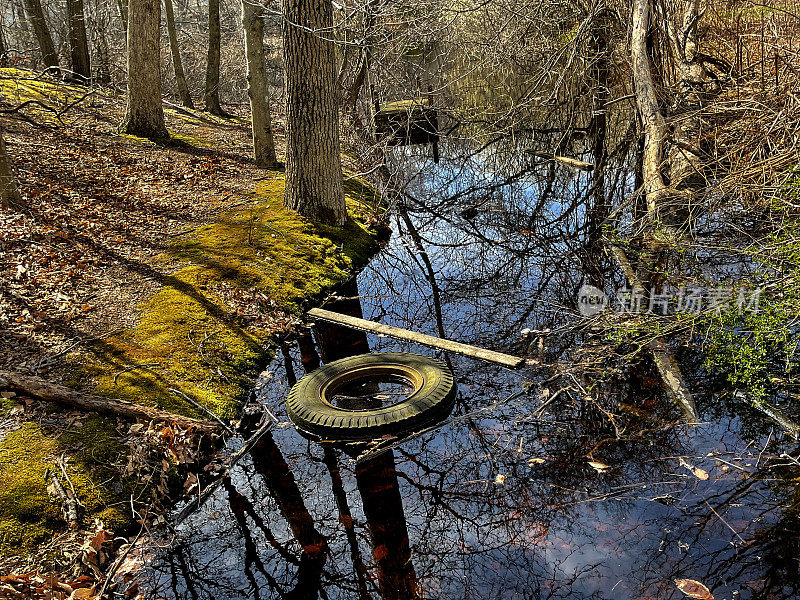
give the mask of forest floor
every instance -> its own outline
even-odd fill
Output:
[[[103,90],[74,87],[21,71],[0,68],[0,108],[9,152],[27,207],[21,212],[0,212],[0,369],[37,376],[86,392],[136,402],[207,420],[211,414],[233,420],[257,373],[270,357],[269,346],[293,327],[302,308],[360,267],[376,249],[375,230],[365,224],[377,215],[375,194],[357,179],[345,177],[348,204],[355,218],[344,231],[316,226],[282,208],[283,172],[257,169],[252,159],[249,122],[244,114],[225,119],[169,107],[165,111],[171,142],[158,143],[117,133],[125,108],[123,95]],[[195,493],[208,468],[208,454],[197,449],[215,445],[180,427],[142,423],[66,409],[3,391],[0,408],[0,575],[4,576],[0,590],[11,597],[51,597],[55,591],[95,586],[135,523],[158,517],[177,495]],[[68,526],[63,492],[80,501],[80,516]],[[284,146],[281,117],[273,121],[279,157]],[[37,570],[61,573],[56,578],[32,575]],[[201,411],[183,399],[185,394],[203,407]]]

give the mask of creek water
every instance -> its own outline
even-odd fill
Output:
[[[533,367],[512,371],[456,355],[447,356],[460,388],[456,407],[446,423],[359,463],[346,453],[306,440],[287,422],[285,400],[292,383],[321,358],[329,360],[355,352],[408,351],[440,357],[435,351],[383,337],[321,326],[277,359],[259,379],[256,396],[282,421],[232,470],[230,480],[179,526],[174,538],[142,571],[138,585],[151,598],[495,599],[674,600],[685,597],[675,580],[690,579],[706,585],[718,600],[800,598],[798,488],[791,453],[796,446],[779,431],[692,377],[702,424],[689,426],[662,390],[652,368],[642,365],[602,390],[588,390],[580,377],[546,393],[539,384],[554,372]],[[575,305],[578,288],[587,281],[611,290],[622,284],[595,243],[599,226],[583,198],[592,192],[593,176],[547,165],[497,165],[483,152],[433,165],[418,151],[400,148],[394,155],[406,181],[407,195],[393,218],[393,235],[384,249],[356,279],[343,286],[326,308],[517,355],[527,353],[547,364],[564,358],[582,339]],[[609,187],[608,204],[616,207],[632,190],[624,172]],[[522,328],[535,330],[531,340],[521,340]]]

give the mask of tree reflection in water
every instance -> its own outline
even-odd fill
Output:
[[[696,398],[708,422],[694,428],[681,425],[680,415],[662,396],[655,374],[642,366],[585,399],[582,380],[544,399],[535,384],[526,395],[519,391],[550,375],[516,373],[451,355],[461,395],[451,423],[359,464],[347,454],[305,440],[291,427],[279,428],[259,442],[249,462],[243,460],[208,503],[180,527],[176,543],[142,573],[142,582],[153,598],[502,599],[679,599],[673,579],[688,578],[704,582],[718,599],[793,599],[800,596],[797,485],[784,483],[797,472],[777,465],[793,447],[766,426],[748,423],[723,407],[713,393]],[[586,263],[595,281],[605,262],[592,254],[599,225],[573,199],[596,191],[597,180],[569,178],[548,164],[538,178],[503,190],[504,213],[480,210],[470,218],[458,216],[468,196],[454,185],[465,177],[458,174],[408,186],[408,212],[432,266],[418,265],[420,245],[398,234],[357,280],[337,293],[349,299],[329,308],[436,335],[438,310],[446,333],[456,339],[516,353],[525,350],[517,335],[520,327],[557,329],[568,317]],[[359,352],[393,350],[428,351],[391,340],[326,326],[299,338],[276,364],[261,399],[280,417],[288,388],[302,369]],[[546,359],[558,357],[582,337],[573,334],[548,338],[542,351]],[[440,307],[431,306],[431,271],[440,291]],[[619,194],[611,184],[604,198],[615,208]]]

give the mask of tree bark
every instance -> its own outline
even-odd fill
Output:
[[[220,0],[208,0],[208,43],[207,66],[205,86],[205,110],[214,115],[221,116],[227,116],[221,107],[219,94],[221,27],[220,22]]]
[[[682,115],[676,123],[672,135],[674,143],[667,153],[667,160],[671,186],[682,193],[684,204],[690,204],[697,190],[704,185],[703,163],[698,145],[701,129],[700,109],[704,100],[719,91],[718,85],[710,78],[704,65],[698,58],[697,24],[700,17],[698,0],[684,0],[681,18],[681,30],[677,32],[673,27],[669,27],[668,34],[675,58],[679,79],[677,83],[677,95],[672,108],[673,115]]]
[[[111,83],[111,72],[110,65],[109,46],[105,28],[94,24],[93,31],[95,42],[94,46],[95,50],[96,77],[100,84],[105,85]]]
[[[283,32],[287,98],[286,155],[286,184],[284,204],[309,219],[340,227],[348,221],[343,191],[339,135],[338,92],[336,85],[335,50],[332,35],[333,8],[330,0],[284,0]]]
[[[91,73],[90,58],[86,31],[83,0],[67,0],[67,10],[70,48],[71,52],[71,60],[73,75],[78,75],[87,81],[91,79]]]
[[[117,4],[123,24],[125,31],[127,31],[128,25],[128,0],[117,0]]]
[[[666,130],[665,120],[660,110],[653,80],[647,49],[647,38],[652,0],[635,0],[632,31],[631,52],[636,103],[645,129],[644,151],[642,161],[642,170],[648,217],[651,222],[657,222],[659,204],[665,193],[665,185],[661,171],[663,156],[663,146]]]
[[[100,396],[82,394],[72,389],[49,382],[39,377],[25,375],[14,372],[0,371],[0,389],[6,389],[44,400],[79,409],[119,415],[129,418],[162,421],[174,423],[183,427],[190,427],[207,432],[212,432],[220,428],[217,423],[192,418],[171,413],[154,407],[146,406]]]
[[[5,27],[4,23],[0,22],[0,67],[6,67],[8,64],[8,60],[6,43],[5,38]]]
[[[243,0],[243,25],[245,36],[248,88],[251,109],[253,146],[256,165],[262,168],[272,168],[276,166],[277,159],[271,123],[270,106],[266,74],[263,43],[264,27],[263,19],[258,13],[259,6],[253,3],[253,0]]]
[[[160,0],[130,0],[127,39],[128,55],[127,59],[128,75],[128,87],[126,115],[122,127],[123,132],[133,135],[155,139],[169,138],[164,119],[161,92],[160,63]]]
[[[18,210],[23,207],[23,202],[16,183],[16,178],[9,160],[2,132],[2,125],[0,125],[0,205],[2,208]]]
[[[59,64],[58,58],[50,31],[43,12],[40,0],[23,0],[28,17],[37,39],[41,52],[43,61],[46,67],[58,68]]]
[[[164,0],[165,16],[176,81],[177,89],[182,105],[187,108],[193,109],[194,105],[189,91],[181,59],[176,30],[172,0]]]

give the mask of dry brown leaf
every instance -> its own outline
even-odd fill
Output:
[[[708,588],[703,584],[695,580],[689,579],[676,579],[675,583],[679,590],[690,597],[699,600],[714,600],[714,597]]]
[[[609,465],[599,462],[595,461],[588,461],[588,465],[595,469],[599,473],[603,473],[611,469]]]
[[[96,597],[95,593],[93,592],[92,588],[81,588],[73,591],[68,600],[90,600]]]

